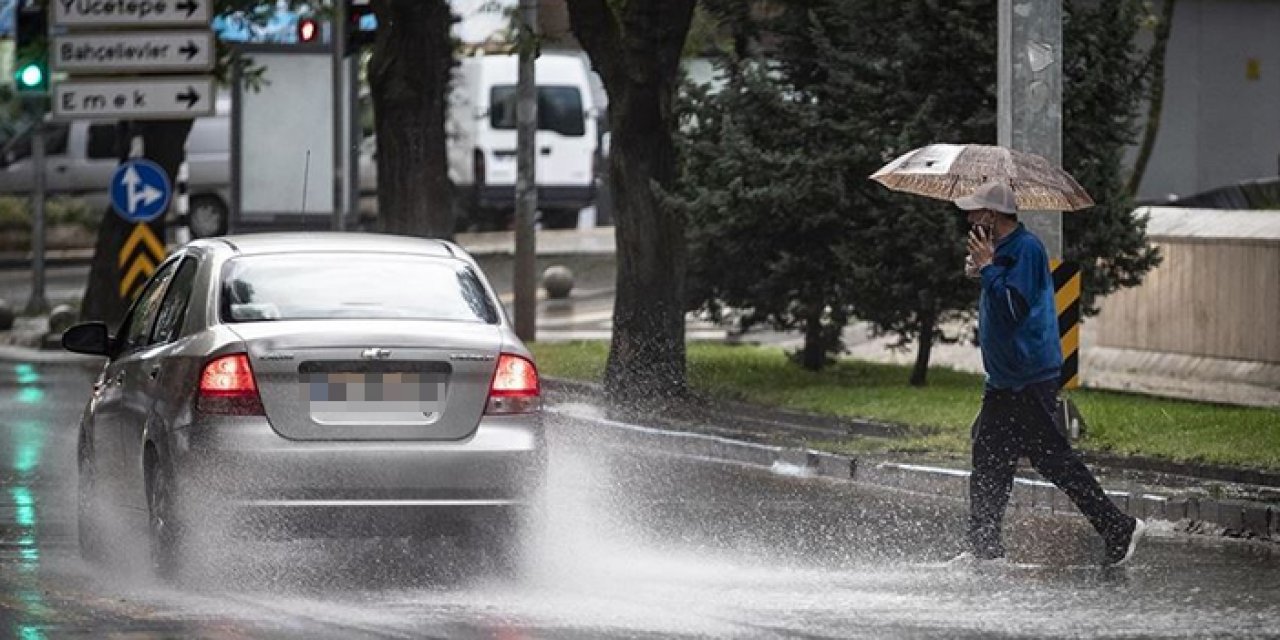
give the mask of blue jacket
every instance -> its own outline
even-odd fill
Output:
[[[981,269],[981,292],[979,306],[979,336],[988,388],[1019,390],[1030,384],[1058,378],[1063,363],[1054,297],[1054,287],[1044,246],[1038,238],[1019,223],[1018,228],[997,243],[992,263]]]

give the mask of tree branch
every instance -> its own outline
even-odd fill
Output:
[[[1156,30],[1149,60],[1152,65],[1151,74],[1147,81],[1151,83],[1148,101],[1148,113],[1140,149],[1126,188],[1130,197],[1136,197],[1148,163],[1152,154],[1156,138],[1159,131],[1162,112],[1165,75],[1165,59],[1168,42],[1170,38],[1176,0],[1164,0],[1163,9]]]
[[[626,66],[621,41],[622,34],[614,11],[609,5],[609,0],[567,0],[572,31],[588,53],[594,67],[604,81],[606,88],[612,83],[616,83]]]

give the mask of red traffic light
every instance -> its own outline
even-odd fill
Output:
[[[312,18],[304,18],[298,21],[297,30],[298,40],[303,43],[311,43],[317,41],[320,33],[320,27],[318,21]]]

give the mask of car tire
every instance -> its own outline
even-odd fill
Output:
[[[548,209],[541,212],[541,221],[544,229],[574,229],[578,227],[580,210],[576,209]]]
[[[148,531],[150,558],[155,575],[163,581],[170,582],[179,579],[182,566],[184,549],[182,544],[183,532],[177,514],[176,496],[171,475],[153,454],[149,458],[146,467],[146,491],[148,510]]]
[[[199,195],[191,198],[190,207],[188,214],[188,226],[192,238],[203,238],[224,235],[228,229],[228,208],[221,198],[211,195]]]
[[[90,459],[91,451],[87,439],[82,436],[78,449],[77,510],[77,536],[80,555],[85,562],[97,564],[104,560],[104,556],[101,539],[97,529],[100,521],[97,517],[98,506],[93,463]]]

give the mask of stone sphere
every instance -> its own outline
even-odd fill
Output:
[[[78,318],[78,314],[72,306],[65,304],[59,304],[52,309],[49,316],[49,327],[50,333],[59,335],[75,324]]]
[[[12,307],[6,300],[0,299],[0,330],[8,331],[12,329],[15,322],[16,315]]]
[[[567,298],[574,285],[574,274],[569,268],[559,265],[553,265],[544,270],[542,277],[543,286],[549,298],[554,299]]]

